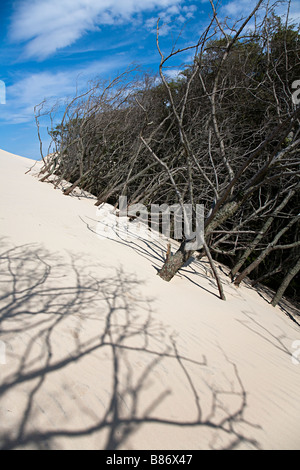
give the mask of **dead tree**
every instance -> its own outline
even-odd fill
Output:
[[[292,244],[284,245],[277,245],[279,240],[290,228],[300,220],[300,214],[295,217],[291,219],[289,223],[277,233],[275,237],[253,262],[246,268],[245,268],[243,272],[238,275],[234,282],[235,286],[239,286],[246,276],[248,276],[254,269],[258,267],[261,262],[274,250],[279,249],[284,249],[293,247],[300,246],[300,240]]]
[[[187,95],[191,87],[191,82],[198,73],[204,92],[211,103],[210,121],[216,142],[219,148],[220,159],[227,174],[227,183],[221,192],[215,185],[214,192],[217,197],[216,204],[205,225],[205,231],[207,238],[219,227],[235,216],[248,199],[267,183],[280,178],[282,169],[285,168],[286,157],[294,152],[298,148],[300,140],[296,138],[282,149],[282,145],[287,143],[287,139],[293,129],[297,129],[293,137],[299,135],[299,123],[300,109],[291,109],[286,113],[282,113],[277,121],[277,125],[266,134],[262,128],[259,132],[263,137],[259,143],[239,156],[239,161],[243,163],[239,166],[234,163],[235,171],[229,159],[230,150],[225,147],[224,138],[221,134],[217,116],[217,97],[220,93],[219,84],[222,69],[230,58],[231,50],[247,24],[260,6],[262,2],[258,2],[254,10],[244,22],[231,39],[224,33],[226,40],[225,50],[221,57],[213,84],[212,91],[210,92],[201,73],[201,57],[198,56],[186,88],[186,93],[180,102],[181,112],[176,106],[172,91],[162,72],[164,64],[169,57],[165,58],[158,46],[161,57],[160,74],[170,97],[170,104],[175,116],[179,131],[180,140],[186,158],[187,180],[189,185],[190,197],[189,202],[193,203],[193,191],[194,183],[191,177],[191,161],[194,169],[200,170],[201,175],[208,183],[210,187],[214,186],[213,180],[201,166],[200,161],[193,152],[192,145],[183,123],[187,100]],[[194,253],[185,250],[186,241],[183,241],[178,251],[170,259],[166,261],[160,272],[160,276],[166,280],[170,280]],[[222,168],[219,163],[217,171],[213,161],[212,170],[216,174],[215,181],[219,180],[222,174]],[[253,245],[248,247],[245,253],[252,251],[265,234],[261,233],[257,237]],[[240,182],[249,175],[249,170],[254,172],[242,188]],[[266,233],[273,219],[271,217],[263,228],[262,232]],[[198,42],[197,47],[197,52],[206,48]],[[219,27],[223,31],[217,19],[216,12],[214,8],[214,17]],[[274,100],[278,112],[277,96]],[[290,174],[298,175],[296,171]],[[264,156],[269,152],[268,158]]]
[[[117,207],[119,195],[126,195],[129,205],[140,202],[150,209],[152,204],[179,204],[185,217],[185,205],[190,204],[195,214],[197,203],[205,206],[205,236],[203,245],[195,254],[188,244],[192,241],[189,236],[183,236],[178,251],[167,257],[159,273],[162,279],[169,281],[193,255],[207,255],[219,286],[220,298],[225,297],[214,266],[214,259],[229,261],[233,278],[241,269],[257,260],[257,278],[264,278],[270,274],[288,270],[290,262],[282,261],[283,249],[287,254],[286,259],[291,260],[291,254],[297,251],[296,222],[292,229],[283,232],[282,245],[272,246],[273,261],[266,255],[263,263],[259,263],[260,257],[283,227],[281,220],[285,219],[285,228],[297,216],[296,207],[299,202],[299,179],[300,109],[292,100],[291,83],[300,68],[298,33],[288,27],[288,14],[285,27],[274,17],[269,2],[265,13],[262,0],[258,1],[248,17],[231,24],[228,18],[222,25],[215,4],[211,1],[212,9],[210,24],[194,44],[164,54],[159,39],[159,20],[157,24],[157,46],[160,57],[159,77],[127,71],[109,83],[93,83],[86,92],[73,98],[64,108],[61,121],[56,124],[52,109],[49,116],[54,150],[45,159],[40,180],[52,180],[56,187],[63,182],[64,194],[69,196],[76,186],[97,196],[97,206],[107,201]],[[187,64],[178,79],[169,79],[167,71],[171,61],[187,51],[195,51],[192,63]]]
[[[296,192],[299,191],[299,184],[297,187],[289,191],[287,195],[279,205],[275,209],[270,217],[268,217],[266,221],[255,238],[248,246],[234,267],[232,268],[230,273],[232,278],[233,278],[244,264],[251,254],[256,248],[265,236],[267,232],[270,228],[275,219],[285,207]]]
[[[296,263],[290,269],[284,278],[281,284],[273,298],[271,304],[275,307],[280,301],[289,285],[295,276],[299,273],[300,269],[300,257],[299,257]]]

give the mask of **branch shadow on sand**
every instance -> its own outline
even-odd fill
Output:
[[[256,438],[259,426],[246,420],[247,394],[236,365],[223,354],[225,371],[211,373],[211,361],[200,349],[195,357],[185,348],[180,335],[162,322],[152,309],[152,301],[142,295],[143,282],[119,269],[106,269],[80,256],[70,256],[68,261],[60,255],[48,252],[36,244],[8,248],[0,254],[0,339],[6,346],[6,365],[0,365],[0,449],[35,449],[90,448],[111,450],[137,448],[136,441],[141,448],[163,448],[165,439],[172,448],[237,448],[241,447],[260,448]],[[149,443],[148,431],[153,434]]]
[[[152,231],[142,226],[141,232],[136,228],[130,229],[135,226],[128,220],[126,229],[117,225],[108,225],[102,221],[86,218],[86,220],[80,217],[81,221],[86,225],[87,229],[101,239],[108,239],[115,243],[125,246],[134,251],[135,254],[142,257],[152,264],[153,268],[157,275],[165,262],[167,247],[167,243],[171,241],[158,232]],[[220,299],[218,288],[208,261],[202,260],[200,261],[192,257],[182,267],[177,274],[178,277],[184,278],[189,282],[195,285],[203,291]],[[201,282],[202,280],[209,281],[210,289],[207,289]],[[178,241],[172,240],[173,248],[178,249],[179,245]],[[108,231],[104,232],[107,227]]]

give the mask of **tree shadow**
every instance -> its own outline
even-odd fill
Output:
[[[8,248],[0,254],[0,338],[7,346],[6,365],[0,367],[0,446],[2,450],[23,449],[95,448],[112,450],[134,446],[135,441],[150,426],[156,426],[159,434],[162,426],[174,449],[184,445],[173,437],[174,428],[186,433],[186,445],[190,446],[189,436],[204,430],[201,435],[209,435],[207,443],[199,441],[196,448],[207,446],[213,448],[260,447],[256,437],[258,426],[248,422],[245,416],[247,407],[246,393],[236,365],[222,353],[225,370],[211,372],[210,359],[198,349],[196,354],[187,350],[179,335],[168,325],[163,323],[152,309],[152,301],[142,293],[143,282],[119,269],[104,267],[82,256],[71,256],[68,260],[60,254],[48,252],[39,245],[25,245]],[[159,436],[156,442],[144,443],[143,448],[161,448]]]
[[[288,338],[284,330],[277,325],[273,333],[271,330],[269,325],[264,325],[262,320],[258,318],[255,318],[256,314],[250,310],[242,310],[241,312],[245,318],[243,318],[236,320],[255,335],[262,339],[263,341],[272,345],[272,347],[291,358],[292,356],[291,349],[286,344]]]
[[[283,297],[278,304],[277,307],[296,324],[300,327],[300,308],[299,310],[300,305],[296,302],[292,302],[287,299]],[[255,289],[252,285],[251,281],[247,279],[249,286],[257,292],[259,296],[269,303],[270,305],[275,294],[275,291],[264,285],[259,283],[255,285]]]
[[[131,249],[138,255],[145,259],[152,264],[153,269],[158,273],[165,261],[168,240],[159,233],[151,231],[147,227],[142,230],[140,234],[134,230],[131,233],[130,229],[131,223],[128,222],[129,231],[119,227],[109,226],[109,233],[105,235],[105,238]],[[195,258],[190,258],[178,272],[177,276],[184,278],[189,282],[195,285],[202,290],[220,299],[216,282],[210,268],[208,267],[209,263],[203,260],[200,261]],[[89,219],[94,224],[92,225],[87,221],[81,218],[82,222],[86,225],[87,229],[99,237],[99,231],[93,226],[96,223],[102,235],[105,233],[103,229],[107,226],[95,219]],[[211,290],[204,287],[200,282],[196,282],[199,278],[210,282]],[[175,242],[176,249],[179,248],[179,243],[172,239],[173,247]]]

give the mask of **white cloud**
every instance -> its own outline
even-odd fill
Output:
[[[192,18],[197,10],[197,6],[195,5],[191,5],[187,6],[183,6],[182,10],[187,18]]]
[[[0,121],[12,124],[24,123],[32,121],[34,117],[34,106],[40,103],[45,99],[47,100],[47,106],[50,107],[59,100],[75,96],[76,88],[79,91],[85,89],[88,81],[105,75],[110,72],[116,72],[121,69],[125,69],[127,65],[126,57],[123,60],[118,56],[113,58],[100,61],[96,61],[89,64],[84,68],[79,67],[68,71],[47,71],[28,74],[16,80],[14,84],[6,88],[7,99],[6,104],[1,107]]]
[[[74,93],[75,87],[70,75],[67,73],[61,72],[57,73],[45,72],[41,72],[42,73],[29,74],[25,77],[19,79],[12,85],[7,88],[7,101],[2,113],[0,120],[12,124],[16,124],[29,122],[33,120],[34,114],[34,106],[38,104],[45,99],[49,99],[53,97],[61,97]]]
[[[294,24],[298,25],[300,20],[300,1],[298,0],[293,0],[291,3],[290,7],[289,18],[290,22],[294,23]],[[282,6],[284,5],[279,5],[278,8],[278,14],[282,14],[285,18],[287,9]]]
[[[156,33],[157,26],[157,22],[158,16],[160,19],[159,28],[159,32],[160,36],[165,36],[169,34],[173,30],[177,28],[181,22],[180,28],[182,25],[193,17],[197,9],[196,5],[172,5],[163,11],[159,11],[157,16],[155,16],[146,20],[145,25],[148,30],[152,30],[153,33]]]
[[[219,16],[219,20],[226,21],[227,29],[225,26],[225,33],[230,35],[232,32],[231,28],[237,22],[243,20],[252,12],[258,1],[252,2],[248,0],[230,0],[227,4],[220,5],[218,10]],[[275,14],[281,17],[284,23],[285,23],[288,7],[288,0],[283,1],[271,0],[268,2],[263,2],[256,14],[256,21],[254,17],[248,22],[246,30],[249,32],[255,30],[259,21],[263,21],[267,12],[269,15],[271,10],[273,10]],[[300,0],[293,0],[290,5],[289,18],[289,23],[293,23],[297,25],[299,23],[300,15]]]
[[[10,37],[12,41],[25,43],[25,52],[28,57],[36,57],[43,59],[54,53],[58,49],[66,47],[72,44],[84,34],[89,31],[93,31],[103,25],[119,24],[133,19],[134,15],[157,8],[162,9],[170,8],[175,10],[181,0],[65,0],[22,0],[16,7],[10,28]]]
[[[224,6],[224,9],[228,15],[234,16],[244,11],[245,7],[249,6],[249,1],[247,0],[239,0],[237,1],[232,1],[228,3],[228,4]]]
[[[251,2],[248,0],[230,0],[227,4],[223,5],[223,12],[228,15],[237,19],[237,15],[240,17],[246,15],[252,11],[257,2]],[[276,14],[285,16],[287,11],[287,2],[278,2],[274,0],[269,2],[268,9],[275,7],[275,12]],[[300,11],[300,0],[292,0],[290,7],[290,19],[299,21]],[[264,11],[265,4],[260,8]]]
[[[184,77],[181,74],[183,70],[184,69],[177,68],[173,68],[175,69],[167,69],[164,73],[167,78],[171,80],[175,80]]]

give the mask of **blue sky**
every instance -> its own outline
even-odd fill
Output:
[[[5,104],[0,104],[0,148],[29,158],[40,159],[39,146],[33,112],[34,107],[44,99],[54,100],[74,96],[77,86],[82,89],[89,80],[97,78],[110,79],[122,72],[131,64],[139,64],[146,70],[156,73],[158,69],[159,57],[156,47],[156,20],[160,17],[162,27],[160,33],[161,46],[166,53],[170,51],[174,40],[180,35],[177,46],[187,46],[195,43],[209,20],[211,9],[209,0],[19,0],[13,1],[1,0],[0,5],[1,28],[0,33],[2,47],[0,51],[0,79],[5,83],[6,99]],[[219,2],[220,17],[229,16],[232,21],[250,12],[256,2],[252,0],[224,0]],[[292,20],[300,20],[300,0],[293,0],[291,14]],[[3,86],[0,81],[0,101],[3,102]],[[180,60],[189,61],[190,55],[180,56]],[[181,63],[174,64],[174,70],[168,73],[175,73]],[[42,128],[43,136],[47,129]]]

